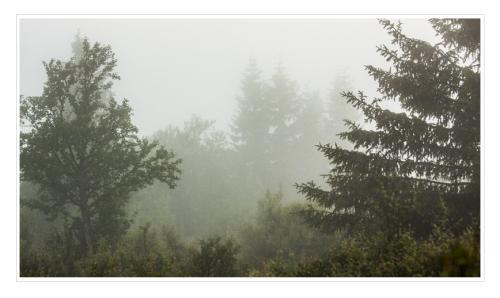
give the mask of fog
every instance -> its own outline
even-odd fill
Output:
[[[20,271],[22,276],[244,277],[453,276],[479,276],[480,141],[480,19],[411,19],[395,20],[364,18],[233,16],[229,17],[113,18],[21,18],[19,22],[20,214]]]
[[[19,38],[20,54],[20,93],[26,96],[40,95],[42,91],[45,73],[41,62],[53,59],[68,59],[71,55],[71,43],[78,31],[91,40],[111,45],[118,60],[117,71],[122,79],[115,83],[113,90],[118,99],[128,98],[134,110],[134,121],[142,135],[149,135],[169,124],[180,125],[193,114],[201,115],[204,119],[216,120],[216,127],[226,131],[236,108],[235,98],[239,94],[241,75],[250,58],[255,58],[265,77],[270,77],[274,68],[280,63],[293,79],[303,87],[320,91],[321,96],[326,96],[336,76],[343,73],[348,76],[353,87],[373,95],[377,86],[364,70],[363,65],[387,66],[386,62],[375,50],[378,45],[390,43],[390,38],[375,19],[324,19],[220,18],[196,19],[185,18],[169,19],[90,19],[21,19],[20,24]],[[437,40],[429,23],[423,19],[402,19],[404,31],[410,36],[433,42]]]

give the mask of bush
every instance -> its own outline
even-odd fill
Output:
[[[344,277],[419,277],[423,276],[432,277],[448,276],[461,277],[478,277],[480,272],[479,231],[468,228],[462,235],[455,236],[437,229],[429,239],[418,240],[409,232],[404,232],[396,237],[388,237],[382,233],[368,236],[360,235],[346,237],[334,245],[325,257],[314,259],[300,264],[294,276],[311,277],[315,276]]]
[[[250,267],[253,274],[274,275],[280,276],[285,267],[290,268],[294,267],[301,260],[325,253],[330,242],[332,241],[333,237],[306,225],[303,218],[300,215],[300,210],[304,207],[299,204],[292,204],[286,205],[282,204],[283,196],[281,192],[274,194],[267,192],[265,197],[258,203],[257,214],[254,223],[245,225],[240,232],[240,236],[242,247],[242,261]]]
[[[191,259],[192,269],[191,276],[206,277],[225,277],[238,276],[237,262],[236,255],[239,249],[232,239],[224,239],[218,236],[199,241],[200,248],[193,251]]]

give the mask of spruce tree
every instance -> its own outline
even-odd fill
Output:
[[[294,171],[294,159],[297,153],[300,135],[299,121],[303,107],[299,93],[299,88],[297,83],[289,77],[283,66],[278,65],[275,70],[269,82],[265,86],[264,91],[264,96],[270,109],[271,123],[269,130],[270,146],[271,180],[271,186],[274,190],[279,185],[287,187],[292,185],[294,180],[289,181],[287,177],[293,177]]]
[[[367,126],[347,120],[347,131],[340,134],[341,138],[353,144],[353,150],[345,149],[335,144],[318,145],[319,150],[330,160],[332,168],[325,178],[331,189],[325,191],[313,182],[297,185],[299,191],[312,203],[305,213],[310,222],[328,229],[343,229],[368,232],[381,231],[397,236],[401,231],[410,231],[418,236],[428,235],[435,225],[440,225],[453,232],[459,232],[478,221],[480,199],[480,21],[476,19],[432,19],[431,24],[442,41],[434,45],[424,41],[408,37],[403,33],[401,24],[383,20],[379,21],[392,38],[393,47],[382,45],[376,49],[392,66],[388,69],[366,66],[369,75],[378,83],[380,96],[371,100],[362,92],[343,92],[344,99],[363,113]],[[396,112],[383,107],[386,101],[398,102],[403,110]]]
[[[254,58],[250,59],[249,63],[243,74],[243,78],[241,82],[241,90],[242,94],[238,99],[238,109],[231,126],[231,136],[235,149],[240,155],[245,165],[244,169],[254,181],[258,177],[266,181],[269,174],[269,152],[270,142],[269,129],[271,125],[271,112],[270,107],[265,98],[263,88],[264,88],[260,70]]]
[[[356,121],[360,119],[361,113],[345,101],[342,95],[342,92],[352,91],[352,87],[348,75],[342,74],[336,77],[327,98],[326,107],[326,121],[324,121],[323,133],[324,139],[330,142],[337,142],[343,146],[347,146],[349,142],[341,141],[338,135],[344,130],[344,120]]]
[[[278,66],[268,82],[261,79],[261,73],[254,60],[251,60],[245,71],[242,81],[242,96],[238,98],[238,110],[233,120],[232,129],[232,138],[234,146],[245,166],[244,170],[248,175],[248,181],[262,190],[269,189],[277,190],[282,185],[291,186],[293,182],[286,178],[294,168],[292,160],[297,151],[300,134],[299,120],[304,106],[300,104],[300,98],[297,84],[290,79],[282,66]]]
[[[326,120],[322,99],[318,91],[313,91],[307,90],[300,95],[301,109],[296,123],[298,136],[293,147],[293,152],[287,162],[293,167],[293,179],[290,185],[298,179],[303,179],[307,176],[307,179],[312,179],[321,173],[323,173],[329,168],[325,164],[325,159],[316,149],[316,145],[325,139],[323,135],[323,130]]]

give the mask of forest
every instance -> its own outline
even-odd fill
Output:
[[[391,66],[365,65],[366,75],[376,84],[378,96],[369,96],[345,74],[338,74],[326,96],[298,81],[288,72],[285,64],[275,64],[271,73],[265,73],[259,61],[250,57],[246,67],[239,72],[240,88],[228,130],[217,128],[215,120],[198,115],[186,115],[184,125],[165,124],[152,135],[142,136],[133,120],[134,109],[127,99],[115,98],[112,85],[119,80],[119,57],[105,41],[93,41],[79,34],[71,44],[72,58],[43,61],[46,78],[41,96],[20,95],[20,144],[19,253],[21,277],[479,277],[481,270],[480,224],[481,196],[481,60],[480,19],[428,19],[439,42],[433,43],[406,35],[402,21],[381,19],[378,23],[392,41],[374,49]]]

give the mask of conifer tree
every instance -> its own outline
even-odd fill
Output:
[[[340,136],[354,145],[352,150],[342,148],[335,144],[319,145],[319,150],[331,161],[332,169],[325,179],[332,189],[326,191],[312,182],[297,185],[298,189],[312,204],[305,214],[312,223],[330,229],[343,229],[359,231],[383,231],[396,236],[402,229],[423,236],[428,235],[435,225],[441,225],[453,232],[460,232],[478,220],[480,198],[480,21],[476,19],[432,19],[431,24],[442,41],[434,45],[424,41],[408,37],[402,31],[401,23],[395,23],[385,20],[379,21],[392,38],[393,48],[383,45],[376,50],[392,65],[388,70],[372,66],[365,66],[368,73],[378,84],[378,90],[381,96],[371,100],[362,92],[348,92],[342,93],[346,100],[363,113],[367,126],[347,120],[348,130]],[[402,111],[398,112],[383,107],[385,101],[395,101],[401,105]]]
[[[299,120],[303,107],[300,103],[300,98],[297,84],[289,78],[282,66],[278,66],[269,81],[263,81],[255,60],[251,60],[244,73],[242,84],[242,95],[238,100],[239,105],[237,113],[233,120],[232,131],[232,138],[236,149],[245,164],[250,181],[262,189],[277,189],[284,184],[290,185],[294,182],[283,180],[293,167],[291,160],[297,149],[300,135]]]
[[[345,101],[342,95],[342,92],[352,91],[352,86],[347,75],[341,74],[336,77],[333,83],[333,85],[328,95],[326,106],[326,122],[325,120],[323,130],[324,138],[330,142],[337,142],[343,146],[346,146],[348,142],[343,141],[339,139],[338,134],[344,130],[344,120],[356,121],[360,119],[361,113]]]
[[[302,106],[296,123],[298,136],[293,147],[293,152],[287,162],[293,167],[294,180],[290,184],[299,179],[306,177],[311,180],[318,175],[325,172],[329,168],[325,164],[325,158],[316,150],[316,146],[324,140],[323,131],[324,126],[327,119],[325,116],[322,99],[318,91],[313,91],[307,90],[301,94],[300,99]]]
[[[303,105],[300,100],[298,85],[295,81],[290,78],[283,66],[278,65],[275,70],[269,82],[265,86],[264,91],[264,96],[270,109],[271,123],[269,130],[270,146],[270,160],[272,172],[272,182],[274,187],[279,184],[287,186],[293,184],[293,181],[284,181],[284,178],[293,173],[293,165],[295,156],[298,149],[300,134],[299,120],[303,109]]]
[[[269,130],[271,123],[270,107],[266,101],[263,92],[263,83],[260,70],[254,58],[250,59],[249,63],[244,72],[241,87],[242,94],[238,99],[238,110],[233,120],[231,138],[236,149],[240,154],[246,166],[245,170],[249,172],[251,176],[261,176],[265,179],[266,175],[269,171],[269,165],[266,163],[269,159],[269,149],[270,145]]]

